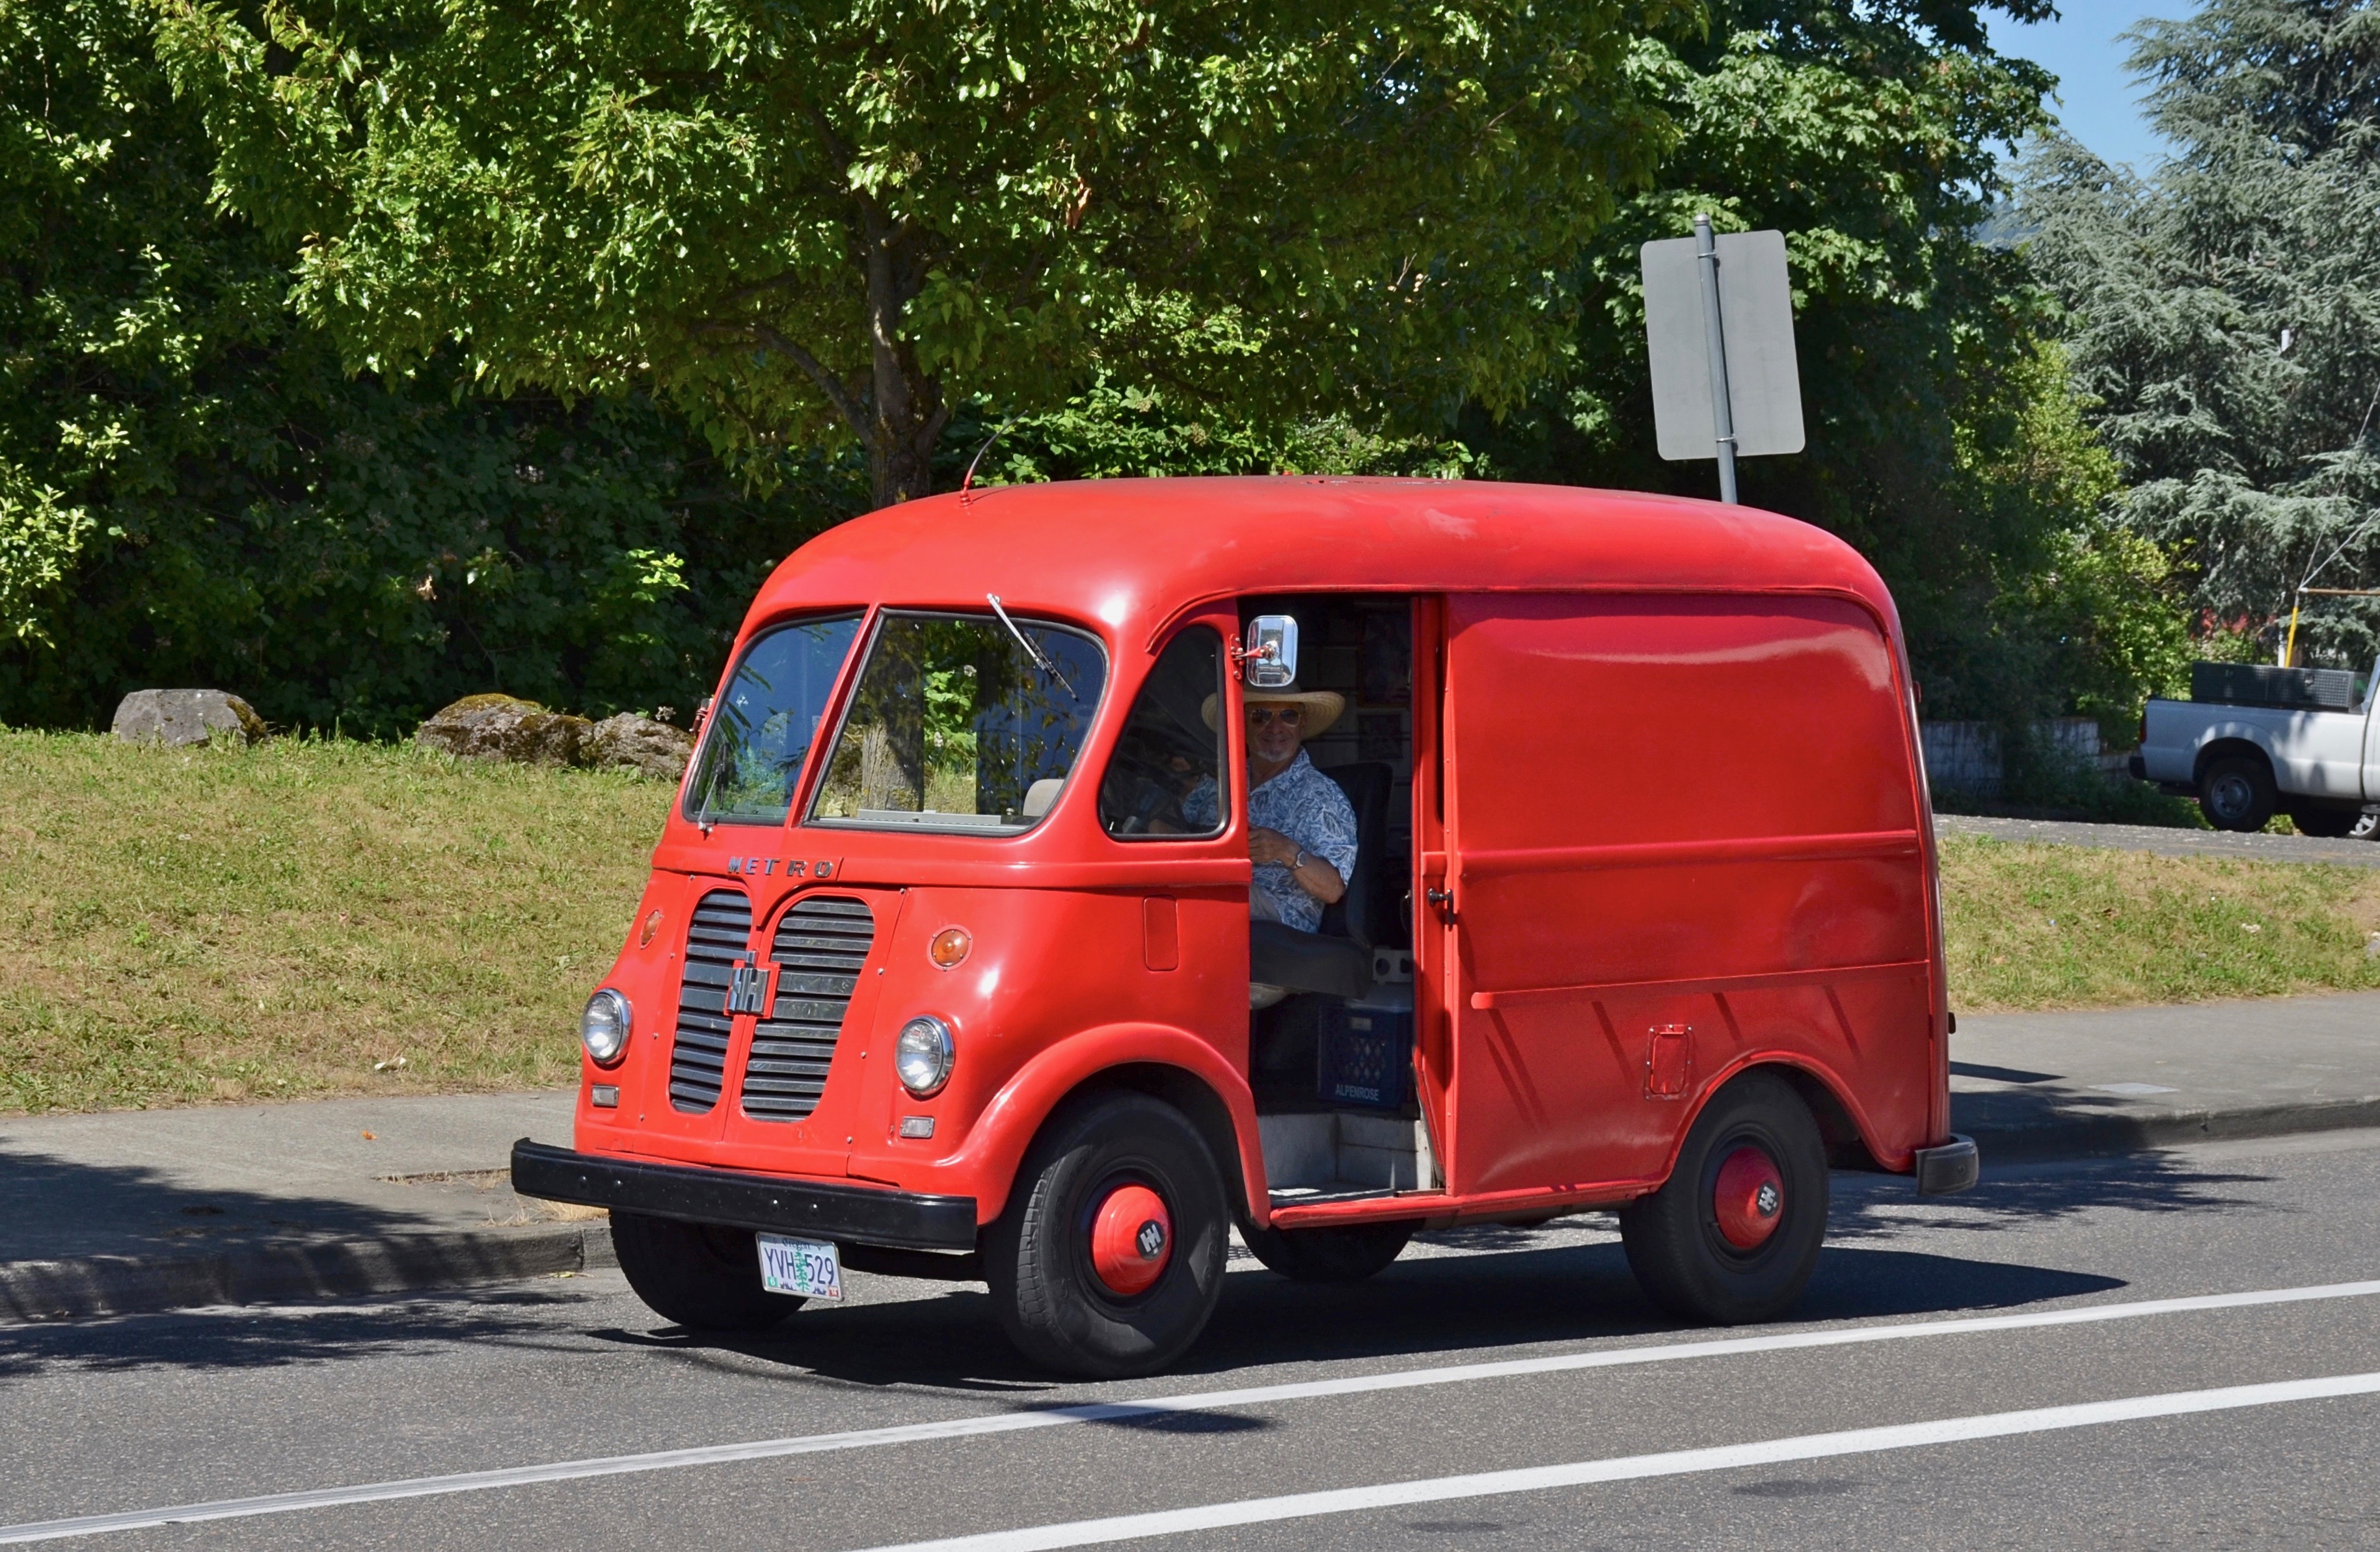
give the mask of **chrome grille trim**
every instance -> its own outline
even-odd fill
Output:
[[[733,1021],[726,1010],[728,988],[735,963],[750,953],[751,906],[747,898],[736,891],[714,891],[704,895],[695,909],[685,945],[668,1089],[674,1109],[704,1114],[714,1108],[722,1091]]]
[[[849,1003],[873,942],[875,922],[868,904],[854,897],[812,895],[799,900],[781,917],[773,936],[771,956],[778,968],[777,987],[769,1013],[756,1025],[742,1085],[741,1102],[746,1114],[763,1121],[798,1121],[811,1114],[820,1099]]]

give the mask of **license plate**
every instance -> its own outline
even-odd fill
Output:
[[[831,1242],[819,1242],[762,1233],[756,1235],[763,1286],[769,1291],[803,1297],[840,1300],[844,1295],[837,1245]]]

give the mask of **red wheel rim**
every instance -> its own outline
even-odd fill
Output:
[[[1765,1243],[1779,1226],[1784,1204],[1784,1182],[1779,1169],[1765,1149],[1746,1143],[1730,1153],[1718,1170],[1714,1195],[1715,1217],[1723,1238],[1738,1251],[1751,1252]]]
[[[1159,1280],[1169,1261],[1173,1242],[1170,1217],[1161,1196],[1145,1185],[1126,1184],[1114,1189],[1100,1205],[1093,1219],[1090,1248],[1093,1271],[1111,1293],[1130,1298],[1145,1291]]]

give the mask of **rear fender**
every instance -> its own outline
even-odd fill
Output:
[[[939,1169],[976,1182],[979,1223],[990,1223],[1002,1213],[1024,1158],[1045,1121],[1064,1099],[1108,1073],[1117,1073],[1120,1086],[1135,1086],[1122,1070],[1162,1067],[1184,1073],[1211,1092],[1228,1115],[1249,1215],[1259,1228],[1269,1222],[1269,1199],[1252,1094],[1245,1081],[1205,1039],[1175,1027],[1144,1024],[1118,1024],[1086,1030],[1052,1046],[1027,1062],[994,1097],[967,1134],[962,1149],[941,1161]],[[1228,1159],[1217,1160],[1228,1171]]]
[[[1932,1138],[1892,1145],[1882,1139],[1872,1119],[1836,1075],[1799,1054],[1781,1050],[1746,1052],[1726,1065],[1697,1093],[1663,1165],[1660,1179],[1665,1182],[1676,1168],[1678,1157],[1702,1109],[1735,1077],[1755,1068],[1775,1070],[1803,1097],[1837,1155],[1849,1143],[1863,1148],[1875,1167],[1890,1173],[1910,1173],[1915,1167],[1914,1148]],[[1856,1134],[1847,1139],[1832,1135],[1846,1122]],[[1828,1114],[1828,1099],[1836,1113]],[[1823,1099],[1809,1091],[1815,1086]]]

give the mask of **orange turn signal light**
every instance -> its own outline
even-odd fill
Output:
[[[964,962],[971,950],[971,936],[964,928],[949,927],[938,932],[930,940],[929,950],[930,959],[939,967],[946,970],[954,968]]]
[[[663,913],[658,907],[649,914],[642,926],[639,940],[639,949],[649,947],[656,936],[662,922]]]

